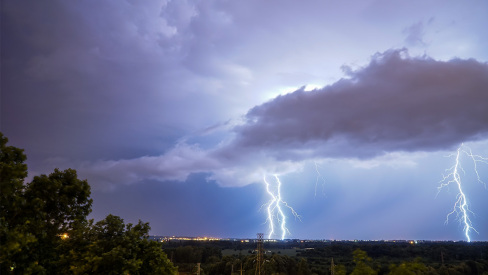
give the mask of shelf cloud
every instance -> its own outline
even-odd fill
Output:
[[[328,86],[310,91],[303,88],[291,93],[277,97],[248,111],[242,124],[232,127],[233,138],[205,151],[195,144],[180,143],[163,155],[125,160],[100,162],[87,169],[95,174],[117,175],[117,179],[106,178],[107,182],[135,182],[143,178],[147,179],[184,181],[190,173],[208,173],[208,179],[213,180],[224,186],[240,186],[260,181],[263,170],[269,173],[284,173],[301,169],[303,161],[317,159],[352,158],[365,160],[396,152],[417,152],[445,150],[464,142],[480,140],[488,137],[488,65],[474,60],[455,59],[448,61],[437,61],[428,57],[409,57],[407,50],[392,50],[376,54],[367,66],[348,73],[346,77]],[[125,175],[125,171],[130,171],[131,175]]]

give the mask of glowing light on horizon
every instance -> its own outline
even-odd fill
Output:
[[[300,217],[297,212],[282,199],[281,194],[281,182],[278,175],[274,175],[275,180],[276,184],[272,184],[267,181],[266,176],[262,177],[266,186],[266,191],[271,197],[270,201],[262,206],[266,207],[267,215],[267,221],[269,224],[269,230],[268,239],[271,239],[273,235],[276,235],[275,230],[277,226],[275,226],[275,220],[279,225],[279,229],[281,232],[281,240],[285,239],[286,233],[290,234],[290,232],[286,226],[287,217],[284,213],[282,206],[287,207],[291,211],[295,218],[300,219]]]
[[[475,174],[478,182],[483,184],[486,189],[486,183],[482,181],[478,171],[478,163],[483,163],[488,164],[488,159],[478,155],[474,155],[469,147],[462,144],[458,148],[455,154],[451,154],[449,157],[455,157],[455,164],[450,168],[445,170],[449,173],[443,177],[438,188],[438,193],[445,187],[451,184],[455,184],[458,190],[457,199],[453,207],[453,210],[447,214],[445,223],[447,224],[451,215],[455,213],[457,218],[462,225],[463,223],[463,231],[468,242],[471,242],[470,232],[473,231],[478,232],[473,226],[469,216],[470,213],[474,214],[469,208],[468,200],[466,194],[463,190],[461,173],[465,174],[465,170],[461,167],[461,155],[464,155],[468,157],[473,161]]]

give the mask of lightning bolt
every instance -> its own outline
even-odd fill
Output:
[[[269,222],[269,229],[268,240],[275,234],[275,220],[279,225],[281,233],[281,240],[285,239],[286,233],[290,234],[290,232],[286,226],[287,217],[284,213],[283,208],[284,207],[288,208],[294,216],[297,219],[301,220],[298,214],[287,202],[282,199],[281,194],[281,182],[278,175],[274,175],[275,183],[273,184],[267,181],[266,176],[262,177],[266,186],[266,190],[271,198],[269,202],[262,206],[266,208],[267,214],[267,222]]]
[[[314,163],[315,164],[315,168],[317,175],[315,186],[315,193],[314,195],[316,198],[317,194],[317,189],[319,181],[322,180],[322,194],[325,195],[324,187],[325,185],[325,179],[319,171],[319,165],[316,160]]]
[[[452,154],[448,157],[455,157],[455,162],[453,166],[445,171],[449,174],[443,176],[443,178],[440,182],[440,186],[438,188],[438,193],[445,187],[454,183],[458,190],[457,199],[453,207],[453,210],[447,214],[445,223],[447,224],[451,215],[455,213],[457,218],[462,225],[463,223],[463,230],[468,242],[471,242],[470,233],[472,231],[478,232],[473,226],[469,216],[470,213],[474,214],[469,208],[467,197],[462,187],[462,181],[461,172],[464,176],[465,172],[461,165],[461,155],[464,155],[470,158],[473,162],[474,169],[478,182],[483,184],[486,189],[486,183],[482,181],[478,171],[478,164],[483,163],[488,164],[488,159],[478,155],[474,155],[469,147],[468,147],[463,144],[458,148],[455,154]]]

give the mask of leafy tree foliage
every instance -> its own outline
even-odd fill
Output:
[[[415,261],[411,262],[404,262],[398,265],[394,264],[390,266],[390,275],[408,275],[423,274],[427,271],[427,267],[422,263],[420,258],[417,258]]]
[[[49,274],[53,274],[57,269],[59,258],[59,251],[57,249],[63,240],[62,236],[68,236],[76,229],[81,227],[87,223],[86,217],[91,211],[92,200],[89,198],[90,194],[90,187],[86,180],[78,180],[76,171],[72,169],[61,171],[56,169],[48,176],[46,175],[36,176],[31,183],[27,184],[22,195],[25,199],[25,206],[22,210],[23,215],[28,223],[27,230],[35,237],[37,241],[29,246],[30,252],[26,262],[36,262]]]
[[[62,266],[63,273],[86,274],[174,274],[176,270],[169,261],[158,243],[146,239],[148,233],[150,229],[149,224],[140,221],[135,225],[130,223],[125,225],[123,219],[117,216],[109,215],[103,220],[93,225],[86,227],[86,231],[81,235],[76,235],[66,240],[66,244],[62,249],[68,253],[63,253]],[[78,263],[73,265],[69,263]],[[75,250],[72,248],[80,248]]]
[[[367,255],[367,253],[366,252],[360,249],[356,249],[353,253],[353,260],[356,265],[351,275],[374,275],[378,273],[368,264],[373,260]]]
[[[7,274],[134,274],[176,274],[176,269],[167,258],[160,245],[156,242],[146,239],[150,228],[148,223],[126,224],[120,217],[109,215],[105,219],[94,224],[93,220],[88,221],[87,217],[91,210],[92,201],[90,187],[86,180],[79,180],[75,170],[69,169],[62,171],[56,169],[49,175],[36,176],[29,184],[23,184],[27,174],[26,157],[23,150],[7,145],[8,139],[0,133],[0,243],[0,274]]]
[[[25,198],[17,195],[23,193],[24,189],[23,181],[27,176],[27,165],[23,162],[27,159],[22,149],[11,146],[7,146],[8,139],[0,132],[0,254],[0,273],[4,274],[12,267],[23,260],[26,254],[21,251],[26,251],[30,245],[37,240],[32,233],[27,230],[29,226],[29,221],[24,218],[22,211],[25,205]],[[27,270],[37,270],[35,263],[32,262],[23,267]]]

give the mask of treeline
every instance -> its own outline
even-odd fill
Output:
[[[261,270],[263,274],[332,274],[332,269],[336,275],[343,274],[390,274],[394,275],[409,274],[447,274],[451,275],[460,274],[488,274],[488,243],[470,243],[436,242],[412,244],[405,242],[279,242],[277,243],[264,243],[265,254]],[[178,267],[180,272],[195,273],[200,262],[200,274],[239,274],[242,267],[242,274],[254,274],[257,265],[256,244],[226,241],[208,242],[173,242],[163,243],[164,249],[174,264]],[[230,254],[222,251],[234,251]]]
[[[179,247],[165,248],[165,251],[174,264],[177,266],[179,271],[185,274],[195,274],[198,268],[197,264],[200,263],[200,275],[211,274],[239,274],[242,268],[242,274],[255,274],[256,268],[256,255],[246,256],[223,256],[221,248],[211,244],[205,245],[184,245]],[[266,255],[261,270],[261,274],[312,274],[308,267],[305,259],[276,254],[274,255]]]
[[[7,145],[8,139],[0,132],[0,274],[177,274],[177,270],[166,256],[159,243],[146,239],[150,228],[148,223],[126,224],[120,217],[109,215],[102,221],[96,222],[87,219],[92,203],[90,187],[86,180],[78,179],[76,171],[71,169],[63,171],[56,169],[51,174],[36,176],[28,183],[24,182],[27,175],[26,156],[21,149]]]
[[[306,258],[312,270],[317,274],[331,274],[326,270],[330,269],[332,258],[336,265],[343,267],[347,274],[353,271],[356,266],[356,262],[352,256],[356,250],[362,250],[367,256],[367,261],[364,262],[376,272],[371,274],[488,274],[488,243],[442,242],[409,243],[403,242],[329,242],[322,245],[318,245],[313,249],[300,252],[298,255]]]

